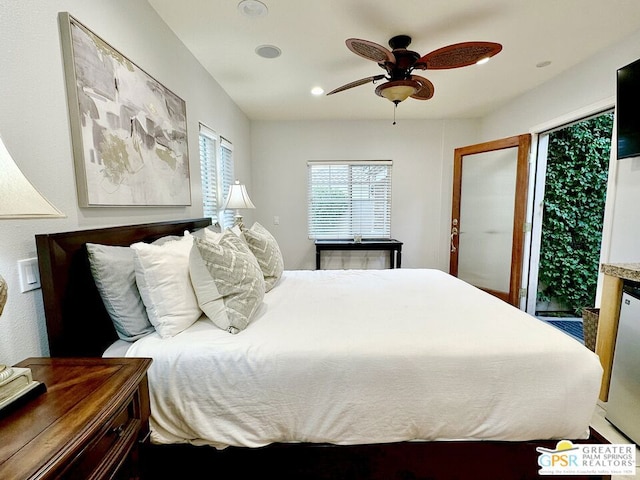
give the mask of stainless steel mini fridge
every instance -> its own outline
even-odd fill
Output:
[[[606,418],[624,434],[636,444],[640,444],[640,287],[635,286],[625,286],[623,292],[617,337],[614,355],[607,409]]]

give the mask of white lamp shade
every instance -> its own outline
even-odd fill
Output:
[[[250,199],[246,190],[245,185],[241,184],[236,180],[235,184],[231,185],[229,191],[227,199],[225,203],[224,209],[251,209],[255,208],[255,206]]]
[[[0,218],[31,218],[64,217],[64,215],[38,192],[35,188],[24,176],[10,155],[1,138],[0,139]]]

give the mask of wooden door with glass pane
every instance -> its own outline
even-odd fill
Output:
[[[527,134],[455,149],[450,252],[450,273],[455,276],[513,305],[518,306],[522,271],[527,194],[528,164],[531,136]]]

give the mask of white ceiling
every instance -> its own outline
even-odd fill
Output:
[[[413,38],[410,48],[421,55],[450,44],[467,41],[491,41],[503,44],[503,51],[485,65],[446,70],[416,72],[432,81],[435,87],[435,97],[426,101],[409,99],[397,106],[398,119],[425,119],[480,116],[622,39],[640,28],[640,0],[384,0],[263,0],[270,12],[265,17],[247,18],[237,8],[239,0],[148,0],[150,4],[250,119],[390,119],[393,115],[393,103],[374,94],[374,84],[363,85],[331,96],[314,97],[310,93],[311,87],[320,86],[327,92],[346,83],[384,72],[375,62],[359,57],[346,48],[345,39],[352,37],[370,40],[388,48],[388,38],[405,33]],[[255,53],[256,46],[266,44],[275,45],[283,51],[279,58],[266,60]],[[550,65],[540,69],[535,65],[550,60]]]

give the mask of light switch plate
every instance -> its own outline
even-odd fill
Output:
[[[40,288],[41,286],[37,258],[35,257],[18,261],[18,267],[21,291],[22,293]]]

